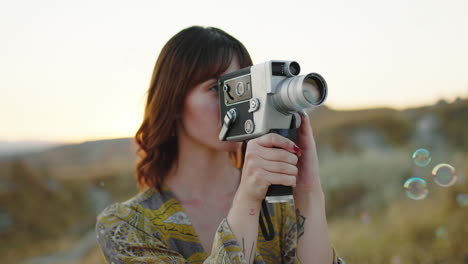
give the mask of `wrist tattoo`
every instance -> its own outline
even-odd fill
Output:
[[[248,264],[249,262],[249,264],[253,262],[251,262],[252,256],[253,253],[254,257],[255,258],[254,248],[255,242],[252,242],[252,246],[250,254]]]
[[[299,209],[296,209],[296,219],[297,231],[298,235],[297,237],[298,239],[304,235],[304,224],[306,219],[307,218],[300,214],[300,213]]]
[[[245,257],[245,242],[243,237],[242,239],[242,250]]]
[[[249,255],[248,263],[250,264],[253,256],[255,259],[256,252],[254,250],[255,242],[252,242],[251,252],[250,250]],[[245,258],[247,259],[246,252],[245,244],[245,240],[246,239],[242,238],[242,250]]]

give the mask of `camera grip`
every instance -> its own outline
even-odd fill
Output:
[[[291,186],[279,185],[270,185],[267,191],[265,199],[262,202],[262,207],[259,219],[259,222],[261,229],[263,235],[267,241],[271,241],[274,238],[275,234],[266,203],[270,203],[291,202],[293,199],[293,190]],[[295,142],[297,137],[296,131],[298,126],[299,126],[296,122],[297,115],[293,115],[289,129],[274,129],[270,130],[270,133],[276,133],[285,137]]]
[[[283,202],[287,202],[290,200],[292,200],[293,190],[291,186],[279,185],[270,185],[267,191],[265,200],[271,203]],[[293,141],[297,140],[296,139],[296,127],[295,129],[293,125],[295,122],[293,117],[293,119],[292,124],[290,129],[276,129],[269,131],[272,133],[276,133],[285,137]]]
[[[279,185],[270,185],[266,194],[266,196],[270,196],[268,197],[275,196],[283,196],[292,195],[292,188],[291,186]]]

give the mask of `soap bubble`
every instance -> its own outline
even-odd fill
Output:
[[[427,196],[428,192],[427,184],[425,180],[424,180],[420,178],[415,177],[408,179],[404,184],[404,186],[406,193],[408,197],[415,200],[419,200],[423,199]]]
[[[457,180],[458,176],[457,178],[456,172],[454,167],[448,164],[442,163],[435,166],[432,171],[432,175],[434,178],[434,180],[439,186],[446,187],[452,186]]]
[[[441,226],[442,227],[438,227],[435,231],[435,234],[436,238],[441,239],[443,239],[447,238],[447,231],[445,227]]]
[[[414,152],[412,157],[415,164],[420,167],[424,167],[428,165],[430,163],[431,159],[430,152],[427,150],[422,148],[420,149],[419,149]]]
[[[468,194],[458,194],[456,199],[458,204],[459,204],[460,207],[463,207],[468,206]]]

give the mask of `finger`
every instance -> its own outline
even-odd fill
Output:
[[[274,161],[278,161],[288,163],[292,165],[296,165],[298,161],[298,156],[295,154],[290,152],[283,149],[278,149],[266,148],[260,147],[259,156],[265,160]]]
[[[271,185],[282,185],[295,187],[296,185],[296,177],[294,176],[277,173],[275,173],[267,172],[266,179],[269,183]]]
[[[314,140],[312,128],[310,120],[308,114],[304,111],[300,111],[301,120],[301,124],[298,130],[297,136],[298,138],[298,143],[301,147],[302,150],[306,150],[311,149],[315,147],[315,140]]]
[[[297,167],[288,163],[283,162],[273,161],[263,160],[259,165],[265,170],[272,173],[277,173],[295,176],[297,175],[298,171]]]
[[[309,132],[312,133],[311,122],[310,123],[310,118],[306,111],[302,110],[303,111],[299,111],[299,113],[301,117],[301,126],[300,127]],[[302,125],[303,123],[304,125],[303,127]]]
[[[284,149],[290,152],[295,153],[299,151],[299,149],[294,142],[287,138],[274,133],[271,133],[264,135],[256,139],[255,139],[258,145],[269,148],[274,147],[276,147]]]

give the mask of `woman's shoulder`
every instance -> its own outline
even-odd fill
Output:
[[[165,186],[160,191],[155,188],[149,188],[142,192],[123,202],[114,203],[108,206],[98,215],[97,220],[98,222],[107,223],[114,223],[119,221],[123,221],[136,226],[146,226],[150,222],[157,222],[162,221],[182,210],[178,202],[169,190]]]
[[[173,199],[163,190],[160,192],[154,188],[150,188],[140,193],[125,201],[114,203],[106,207],[97,217],[97,227],[102,230],[123,227],[134,228],[149,234],[153,234],[156,230],[155,223],[160,222],[168,217],[165,208],[169,207]]]
[[[134,210],[139,211],[139,209],[144,209],[157,210],[162,206],[169,200],[173,198],[168,191],[168,189],[163,187],[160,191],[155,188],[149,188],[137,194],[125,201],[121,202],[114,203],[105,208],[101,214],[119,214],[124,213],[130,210]]]

